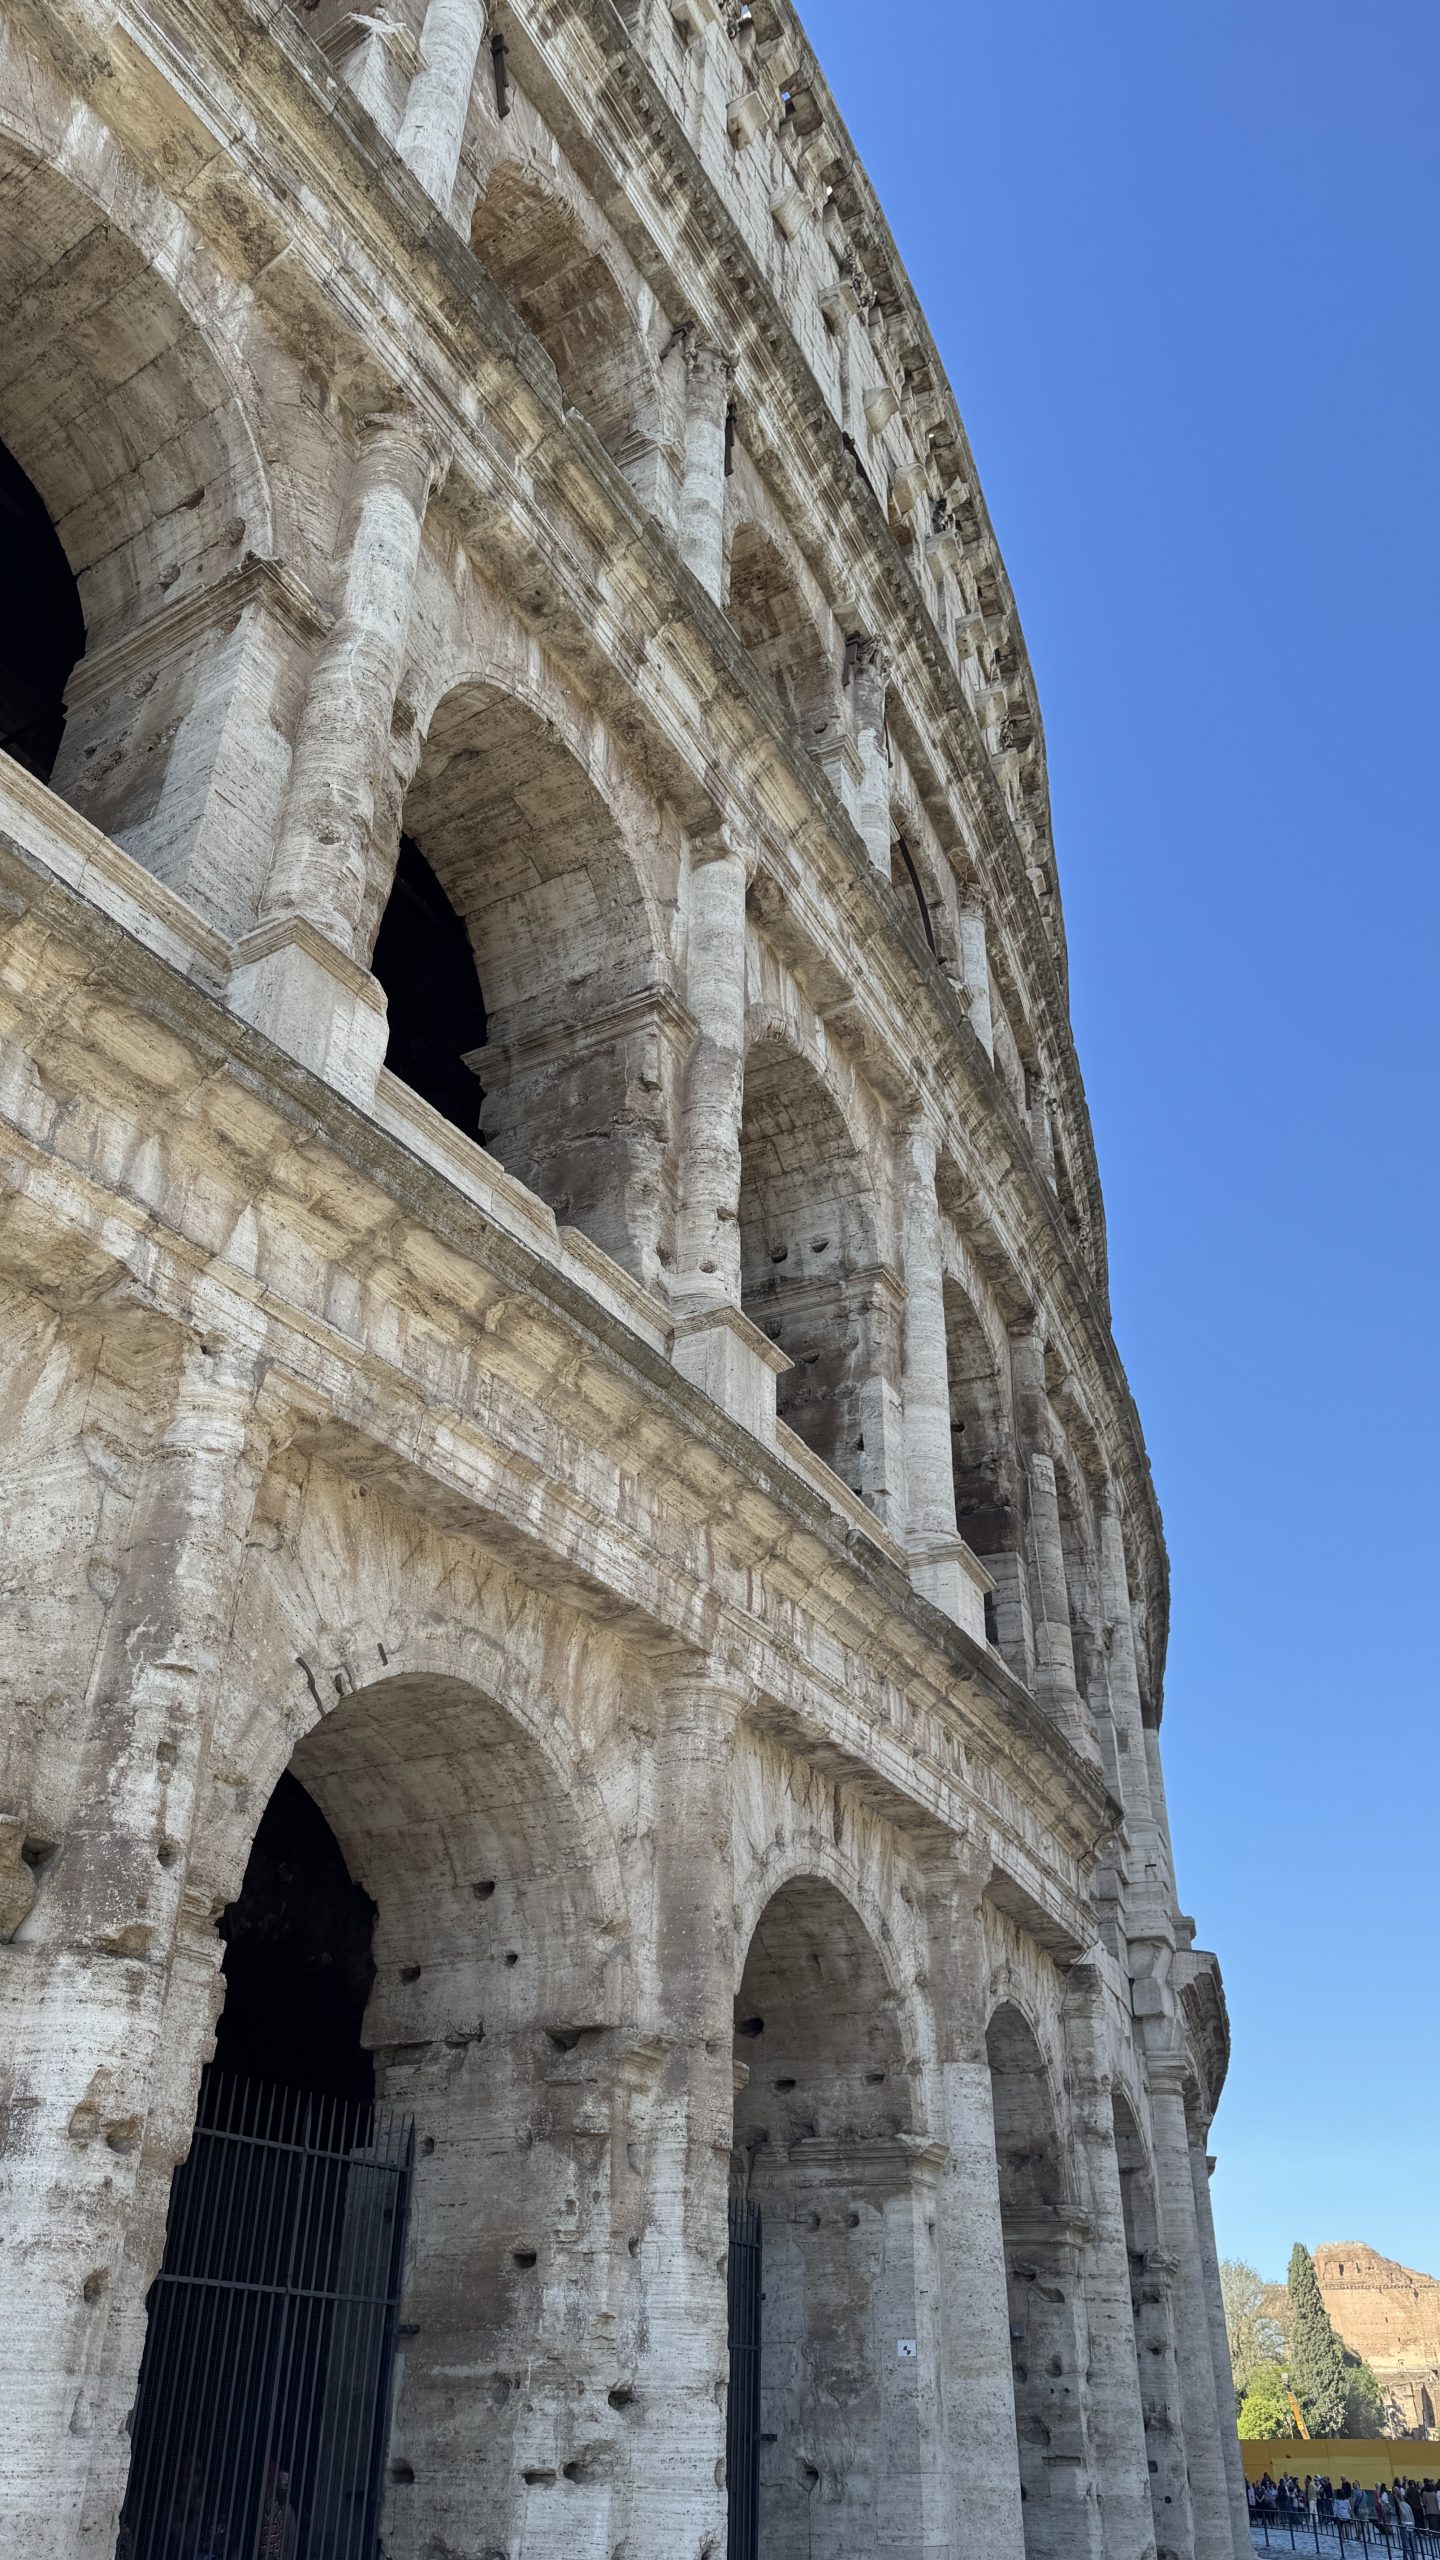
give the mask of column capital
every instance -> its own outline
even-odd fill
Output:
[[[698,389],[723,390],[728,394],[735,378],[736,357],[692,328],[685,333],[683,340],[683,358],[688,378]]]
[[[742,839],[731,818],[721,817],[712,827],[691,834],[688,840],[690,866],[693,871],[723,860],[738,860],[744,867],[747,885],[754,879],[759,868],[760,854],[758,843],[749,835]]]

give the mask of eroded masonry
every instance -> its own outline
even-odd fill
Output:
[[[891,240],[788,0],[379,0],[12,0],[0,66],[0,997],[4,1775],[0,1797],[5,2223],[0,2543],[17,2560],[941,2560],[1233,2560],[1247,2548],[1206,2177],[1227,2033],[1217,1969],[1178,1910],[1158,1757],[1166,1564],[1140,1429],[1109,1332],[1102,1205],[1072,1039],[1040,720],[1017,615],[949,388]]]

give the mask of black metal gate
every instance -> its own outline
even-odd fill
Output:
[[[213,2071],[205,2074],[193,2148],[174,2178],[164,2261],[153,2292],[133,2427],[132,2466],[119,2539],[119,2560],[374,2560],[396,2320],[413,2154],[413,2125],[369,2105],[239,2081]]]
[[[730,2205],[728,2271],[729,2331],[729,2376],[727,2447],[728,2515],[728,2560],[757,2560],[759,2544],[759,2483],[762,2298],[762,2232],[760,2211],[751,2201],[732,2194]]]

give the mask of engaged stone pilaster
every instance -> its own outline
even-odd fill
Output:
[[[143,2296],[160,2254],[168,2179],[192,2116],[195,2084],[213,2018],[213,1983],[221,1952],[207,1907],[188,1909],[186,1861],[249,1527],[274,1438],[256,1409],[258,1366],[244,1349],[209,1350],[197,1342],[183,1361],[164,1434],[146,1464],[90,1681],[61,1835],[29,1914],[7,1952],[0,1990],[0,2040],[11,2134],[7,2319],[0,2345],[0,2545],[46,2560],[80,2548],[82,2518],[97,2519],[94,2548],[112,2549],[130,2445],[124,2427],[144,2335]]]
[[[1202,2283],[1207,2306],[1226,2485],[1228,2491],[1235,2560],[1247,2560],[1252,2548],[1243,2471],[1236,2428],[1228,2423],[1233,2383],[1210,2195],[1211,2163],[1202,2137],[1191,2144],[1191,2166]]]
[[[256,929],[239,944],[229,995],[235,1009],[309,1066],[362,1099],[371,1097],[385,1045],[385,1006],[358,949],[363,918],[377,909],[376,871],[393,863],[396,845],[379,839],[394,802],[389,780],[395,702],[403,666],[426,506],[443,459],[436,441],[412,413],[370,421],[353,470],[337,616],[314,661],[296,738],[278,841]]]
[[[645,2227],[640,2252],[642,2354],[636,2369],[623,2546],[631,2560],[675,2560],[676,2553],[725,2548],[725,2459],[728,2374],[728,2203],[733,2123],[734,1868],[731,1847],[732,1775],[736,1730],[748,1696],[734,1676],[719,1668],[669,1681],[657,1695],[647,1814],[653,1941],[648,1951],[653,2010],[647,2024],[661,2058],[644,2137]]]
[[[983,1991],[991,1972],[978,1912],[989,1864],[965,1845],[944,1865],[927,1894],[928,1935],[941,2116],[937,2129],[949,2152],[938,2182],[937,2236],[941,2277],[941,2398],[948,2459],[948,2507],[955,2560],[1024,2560],[1025,2545],[1015,2448],[1016,2420],[991,2076],[986,2054]]]
[[[1069,1608],[1069,1593],[1055,1469],[1050,1449],[1050,1423],[1044,1371],[1044,1345],[1037,1333],[1012,1336],[1012,1360],[1029,1492],[1029,1538],[1034,1624],[1036,1696],[1082,1755],[1098,1764],[1100,1755],[1091,1717],[1078,1693]]]
[[[691,843],[686,978],[687,1005],[699,1034],[688,1065],[681,1129],[680,1202],[676,1298],[719,1299],[738,1307],[741,1299],[739,1207],[745,1028],[747,859],[726,835],[717,835]]]
[[[1065,2030],[1072,2125],[1079,2153],[1078,2166],[1089,2223],[1082,2260],[1087,2349],[1089,2446],[1100,2496],[1105,2560],[1153,2560],[1155,2543],[1122,2193],[1116,2147],[1104,2016],[1105,1980],[1098,1965],[1081,1963],[1072,1969],[1066,1987]]]
[[[937,1147],[932,1131],[917,1123],[907,1132],[903,1164],[904,1288],[903,1403],[907,1545],[916,1587],[982,1643],[985,1639],[984,1595],[992,1582],[961,1538],[956,1519],[949,1374],[939,1209],[936,1194]]]
[[[1230,2405],[1217,2402],[1215,2361],[1197,2214],[1182,2064],[1166,2056],[1152,2058],[1147,2066],[1159,2206],[1163,2236],[1176,2262],[1172,2303],[1197,2560],[1237,2560],[1221,2427],[1234,2434]]]
[[[418,180],[445,213],[450,208],[471,101],[476,65],[487,22],[486,0],[429,0],[421,36],[422,64],[412,81],[396,144]]]
[[[968,892],[963,896],[958,921],[958,944],[963,982],[968,998],[968,1020],[987,1056],[994,1060],[993,1016],[985,916],[976,893]]]
[[[686,346],[687,387],[684,466],[680,513],[680,547],[683,560],[717,603],[723,594],[726,421],[735,368],[722,351],[694,338]]]
[[[885,712],[889,665],[881,643],[872,637],[862,635],[852,638],[847,647],[847,668],[855,741],[860,767],[856,801],[857,824],[873,866],[887,879],[890,875],[891,847],[890,778]]]
[[[1108,1486],[1099,1510],[1101,1605],[1109,1647],[1109,1686],[1116,1736],[1120,1789],[1130,1843],[1136,1916],[1143,1922],[1153,1905],[1165,1896],[1167,1881],[1152,1803],[1122,1523],[1112,1487]]]

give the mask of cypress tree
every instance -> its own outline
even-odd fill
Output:
[[[1342,2432],[1345,2421],[1349,2383],[1344,2352],[1323,2303],[1312,2257],[1304,2245],[1297,2243],[1290,2256],[1287,2281],[1291,2310],[1290,2378],[1312,2436],[1336,2437]]]

